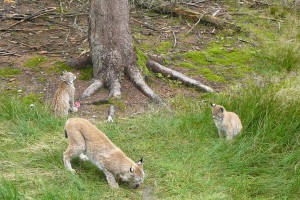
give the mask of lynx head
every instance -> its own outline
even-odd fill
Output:
[[[76,78],[76,77],[73,73],[65,71],[63,71],[63,75],[61,76],[61,80],[67,83],[68,85],[73,84],[73,82]]]
[[[218,120],[223,120],[224,114],[226,111],[224,107],[223,106],[212,103],[211,102],[212,112],[213,119]]]
[[[143,166],[142,159],[141,159],[136,163],[134,163],[134,165],[127,169],[129,170],[127,171],[121,175],[120,176],[121,180],[129,182],[130,186],[135,189],[137,189],[143,181],[145,176],[145,174],[143,170]]]

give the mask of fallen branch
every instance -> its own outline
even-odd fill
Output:
[[[152,60],[148,60],[146,66],[152,71],[156,73],[161,73],[165,75],[169,75],[172,79],[175,79],[181,81],[183,84],[192,86],[197,88],[205,92],[214,92],[214,90],[208,86],[207,86],[203,84],[199,81],[192,79],[185,75],[181,73],[174,70],[168,68]]]
[[[235,24],[229,22],[225,20],[205,13],[201,13],[181,6],[168,3],[154,3],[146,2],[141,0],[137,0],[133,2],[138,6],[144,8],[146,8],[158,13],[170,14],[172,15],[174,14],[178,16],[182,16],[183,18],[187,18],[197,22],[202,15],[201,22],[205,23],[209,23],[219,28],[230,28],[239,32],[241,28]]]

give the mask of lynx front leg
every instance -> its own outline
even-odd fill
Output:
[[[106,178],[111,188],[119,188],[119,186],[115,179],[114,175],[112,173],[105,169],[103,169],[104,174],[105,172]]]

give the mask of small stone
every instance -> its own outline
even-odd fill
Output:
[[[16,92],[20,93],[22,92],[22,91],[21,89]]]
[[[16,80],[16,78],[13,78],[9,79],[9,82],[12,82]]]

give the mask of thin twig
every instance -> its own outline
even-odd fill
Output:
[[[174,38],[174,42],[173,47],[175,47],[177,43],[176,36],[173,30],[172,33]]]
[[[20,21],[17,22],[11,25],[7,28],[5,29],[1,29],[1,31],[8,30],[17,25],[25,21],[32,19],[34,19],[41,16],[53,11],[56,10],[56,7],[48,7],[50,8],[43,9],[39,11],[38,11],[35,13],[26,17]]]
[[[142,22],[138,20],[131,17],[131,21],[132,20],[140,24],[141,24],[147,28],[151,30],[158,31],[158,30],[151,26],[146,22]]]
[[[188,35],[193,29],[201,20],[201,18],[207,13],[204,12],[199,18],[197,22],[193,25],[186,35]]]

